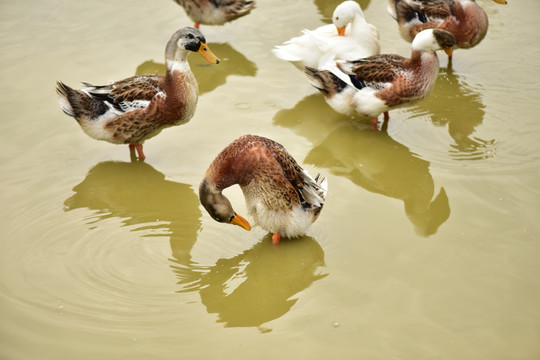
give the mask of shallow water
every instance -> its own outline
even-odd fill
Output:
[[[189,60],[201,87],[197,112],[189,124],[169,129],[145,143],[146,163],[131,162],[127,147],[91,140],[57,105],[54,86],[58,79],[76,87],[78,82],[105,83],[135,74],[163,72],[163,47],[175,29],[192,24],[174,1],[74,1],[48,0],[39,2],[4,2],[0,3],[1,87],[3,150],[1,156],[0,325],[0,359],[150,359],[269,358],[330,359],[540,359],[540,190],[539,102],[540,92],[538,1],[532,0],[511,1],[506,7],[480,0],[491,20],[488,35],[478,47],[467,51],[456,51],[451,68],[442,54],[440,75],[433,93],[423,102],[391,112],[391,121],[378,132],[371,131],[368,119],[347,119],[331,110],[296,68],[271,56],[270,49],[305,29],[326,23],[338,1],[261,1],[251,15],[222,27],[201,27],[213,51],[224,62],[211,66],[193,54]],[[330,190],[324,211],[305,237],[272,245],[270,236],[258,227],[249,232],[213,221],[199,204],[196,190],[206,167],[223,147],[244,133],[262,134],[279,142],[311,173],[322,172],[328,177]],[[411,46],[401,39],[383,1],[360,1],[367,19],[380,29],[383,53],[408,54]],[[239,188],[225,191],[239,214],[247,213]]]

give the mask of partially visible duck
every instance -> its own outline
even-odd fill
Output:
[[[209,25],[221,25],[246,15],[250,13],[255,6],[255,0],[173,0],[177,3],[182,6],[191,20],[194,21],[194,27],[198,29],[200,24]]]
[[[488,27],[488,17],[484,10],[477,4],[475,0],[389,0],[388,11],[390,14],[398,23],[401,35],[406,40],[411,42],[420,31],[427,29],[438,29],[447,31],[453,34],[456,39],[455,47],[467,49],[475,46],[485,37]],[[507,4],[506,0],[492,0],[500,4]],[[452,55],[450,51],[449,58],[451,59]]]
[[[320,69],[325,65],[336,60],[351,60],[379,54],[380,50],[379,35],[378,30],[372,25],[366,22],[361,7],[355,1],[345,1],[337,6],[333,14],[333,24],[325,25],[312,30],[303,30],[303,35],[291,39],[273,49],[274,56],[290,62],[301,69],[307,66]]]
[[[166,45],[165,58],[167,70],[165,75],[144,75],[131,77],[102,86],[95,86],[84,83],[86,87],[81,90],[76,90],[58,81],[56,90],[61,109],[68,115],[75,118],[86,134],[98,140],[103,140],[117,144],[129,144],[131,150],[135,149],[140,160],[144,160],[143,145],[144,141],[160,133],[163,128],[187,123],[194,114],[198,97],[198,85],[186,59],[190,52],[197,52],[210,63],[216,64],[220,61],[210,50],[202,33],[196,29],[187,27],[176,31]]]
[[[305,234],[309,226],[317,219],[323,206],[327,190],[327,179],[319,175],[313,178],[303,170],[283,146],[270,139],[253,135],[244,135],[231,143],[220,153],[210,165],[199,187],[199,197],[202,204],[215,221],[238,225],[247,230],[251,229],[249,222],[235,212],[227,198],[222,194],[223,190],[235,184],[239,185],[243,192],[249,213],[262,228],[272,233],[273,243],[278,243],[281,237],[295,237]]]
[[[389,54],[379,55],[353,61],[337,62],[338,69],[324,70],[320,71],[307,67],[305,71],[311,84],[323,93],[328,104],[338,112],[348,115],[357,114],[370,117],[373,130],[377,128],[377,117],[384,112],[385,120],[389,120],[388,111],[398,106],[418,101],[426,97],[431,91],[438,76],[439,60],[435,51],[450,48],[455,44],[454,36],[450,33],[442,30],[428,29],[419,33],[412,42],[412,52],[410,58]]]

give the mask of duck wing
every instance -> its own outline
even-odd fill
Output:
[[[376,55],[364,59],[342,62],[338,62],[338,66],[345,74],[354,75],[359,82],[368,83],[391,83],[399,73],[403,71],[408,59],[398,55],[384,54],[386,55]]]
[[[312,178],[294,159],[280,144],[273,142],[269,148],[271,153],[281,167],[283,174],[296,191],[299,196],[301,204],[305,209],[309,209],[313,207],[322,207],[326,193],[326,179],[318,174],[316,179]]]
[[[456,6],[454,0],[407,0],[406,3],[409,4],[412,9],[419,14],[424,15],[423,19],[421,15],[419,18],[422,22],[439,21],[448,17],[453,16],[456,12]]]
[[[164,77],[161,75],[146,75],[142,76],[133,76],[113,83],[108,85],[96,86],[86,83],[83,84],[88,87],[85,90],[89,95],[96,99],[106,102],[111,105],[117,110],[124,113],[138,109],[143,109],[147,107],[152,99],[159,93],[163,93],[163,87]]]

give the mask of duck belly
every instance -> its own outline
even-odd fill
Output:
[[[106,124],[118,117],[120,115],[115,111],[111,109],[96,118],[92,119],[82,119],[78,120],[81,127],[86,134],[91,137],[98,140],[102,140],[117,144],[125,143],[120,139],[114,139],[113,134],[110,130],[105,129]]]
[[[373,88],[366,87],[356,93],[353,98],[351,102],[355,109],[358,114],[370,117],[378,117],[382,113],[388,110],[389,108],[385,101],[376,96],[377,90],[371,89]]]
[[[246,202],[249,213],[254,220],[255,223],[265,230],[272,233],[272,234],[279,233],[284,237],[291,238],[304,235],[314,220],[313,214],[304,210],[301,205],[294,206],[290,209],[275,210],[270,208],[261,201],[250,199],[246,197]]]

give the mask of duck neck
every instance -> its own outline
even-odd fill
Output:
[[[363,33],[364,30],[368,24],[365,20],[363,16],[363,14],[357,13],[351,22],[351,34]]]
[[[411,56],[411,64],[418,64],[420,68],[422,68],[424,72],[425,70],[434,68],[434,71],[438,71],[439,62],[438,57],[435,51],[429,50],[421,50],[413,49]]]
[[[167,72],[178,71],[185,72],[190,70],[189,64],[187,61],[187,56],[189,55],[189,51],[182,49],[176,47],[176,44],[173,49],[169,49],[168,45],[167,50],[165,56],[166,62]]]
[[[226,148],[219,154],[209,167],[207,174],[210,184],[213,184],[220,191],[233,185],[237,184],[242,187],[250,183],[253,177],[253,173],[255,165],[254,162],[244,151],[236,149]]]

